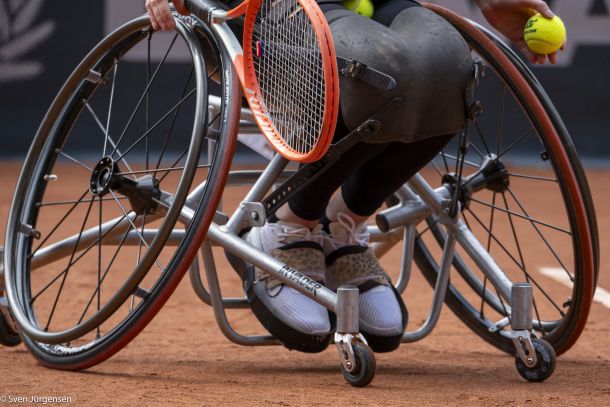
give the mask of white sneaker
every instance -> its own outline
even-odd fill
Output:
[[[246,289],[253,312],[267,330],[287,347],[305,352],[321,352],[329,345],[332,329],[328,310],[321,305],[259,269],[254,269],[251,273],[251,278],[246,277]],[[252,229],[245,237],[246,241],[314,280],[323,284],[325,273],[325,256],[321,245],[324,238],[320,225],[313,230],[303,226],[284,222],[267,223],[262,227]]]
[[[326,265],[326,280],[329,288],[336,290],[340,285],[353,285],[359,288],[360,331],[375,352],[388,352],[396,349],[399,345],[406,327],[408,315],[404,302],[368,245],[370,236],[365,223],[357,225],[351,217],[344,213],[339,213],[336,221],[329,224],[330,235],[325,239]]]

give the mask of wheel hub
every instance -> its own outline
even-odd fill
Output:
[[[140,178],[136,179],[129,178],[122,174],[118,165],[111,157],[104,157],[97,163],[92,172],[89,185],[89,190],[92,195],[97,197],[101,197],[109,193],[110,191],[114,191],[123,196],[128,198],[132,210],[138,214],[147,213],[152,214],[156,210],[161,193],[158,186],[159,182],[153,175],[146,175]]]
[[[508,171],[505,165],[499,159],[496,155],[491,154],[483,158],[478,170],[474,173],[462,179],[461,186],[460,200],[464,209],[467,206],[472,196],[477,192],[486,189],[499,193],[506,191],[510,185],[510,181]],[[443,176],[443,184],[448,185],[452,191],[456,188],[458,176],[454,173],[450,173]]]
[[[111,157],[104,157],[95,166],[92,173],[89,186],[89,190],[93,196],[105,196],[110,190],[113,183],[113,178],[115,178],[115,174],[119,173],[119,168],[118,166]]]
[[[499,159],[496,155],[492,154],[484,157],[478,171],[465,179],[463,185],[463,187],[467,192],[470,195],[483,189],[487,189],[499,193],[506,191],[510,184],[507,167]]]

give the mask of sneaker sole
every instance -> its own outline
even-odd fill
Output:
[[[334,322],[335,318],[329,313],[329,317],[331,324],[331,331],[326,335],[313,335],[304,333],[293,328],[274,315],[264,303],[257,297],[254,287],[253,280],[255,271],[253,267],[247,267],[244,276],[245,276],[244,283],[248,300],[252,311],[258,320],[268,332],[282,343],[286,348],[307,353],[318,353],[324,351],[329,345],[334,332],[335,323]]]

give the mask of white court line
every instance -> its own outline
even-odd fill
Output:
[[[544,275],[550,277],[566,286],[571,287],[573,285],[569,278],[567,273],[561,268],[541,267],[540,272]],[[603,305],[608,308],[610,308],[610,292],[602,288],[597,287],[594,295],[593,301],[597,302]]]

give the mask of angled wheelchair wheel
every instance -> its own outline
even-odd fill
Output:
[[[470,146],[464,162],[462,218],[512,282],[530,282],[534,288],[533,318],[535,331],[560,354],[566,351],[576,342],[584,327],[589,313],[598,273],[599,245],[595,213],[585,175],[567,131],[551,101],[531,72],[513,51],[488,31],[441,7],[428,5],[435,11],[451,22],[462,34],[470,45],[474,56],[484,62],[486,69],[474,96],[481,101],[482,112],[468,128]],[[514,345],[503,333],[510,328],[509,304],[504,302],[485,276],[464,250],[458,247],[454,260],[454,270],[445,301],[456,315],[487,342],[508,353],[514,354]],[[439,251],[445,240],[444,230],[433,216],[419,230],[414,258],[427,279],[433,284],[437,275]],[[450,144],[432,164],[433,169],[425,175],[431,184],[440,182],[456,186],[457,141]],[[526,156],[530,151],[538,151],[537,157]]]
[[[5,262],[8,299],[26,345],[43,366],[71,370],[87,368],[103,361],[121,349],[143,329],[170,296],[188,268],[214,216],[234,150],[239,102],[232,97],[236,92],[233,72],[227,56],[219,50],[215,35],[203,24],[192,18],[178,18],[175,33],[152,32],[148,18],[141,17],[123,25],[98,44],[77,67],[58,94],[41,125],[24,164],[15,194],[8,223]],[[213,94],[220,105],[213,115],[207,111]]]

